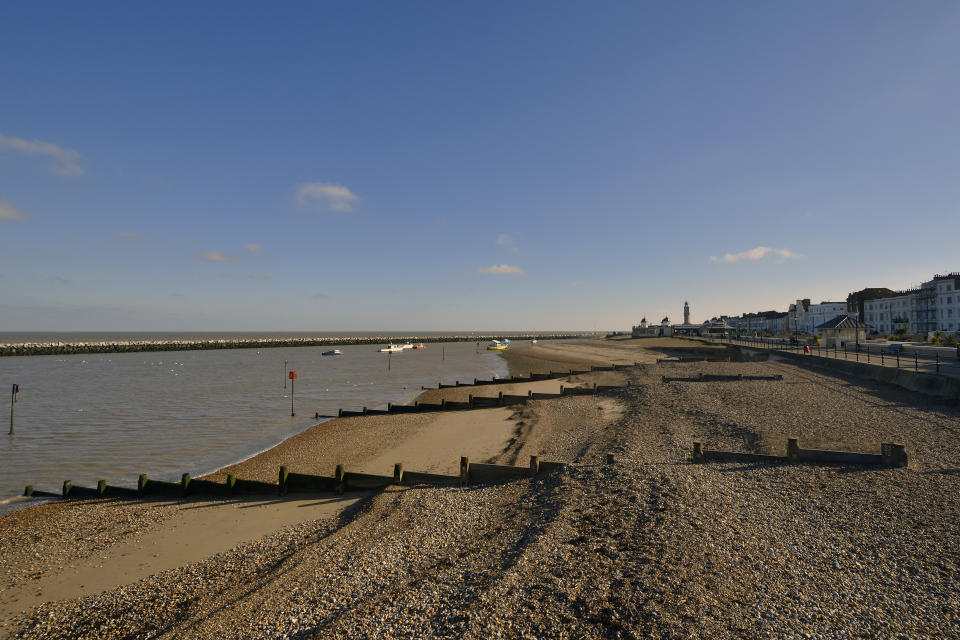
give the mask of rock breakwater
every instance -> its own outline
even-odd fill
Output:
[[[115,341],[0,343],[0,357],[12,356],[55,355],[196,350],[291,347],[329,346],[417,342],[422,343],[455,342],[485,342],[491,339],[527,340],[532,339],[547,340],[571,339],[589,337],[589,333],[524,334],[508,335],[487,333],[481,334],[463,334],[420,336],[413,335],[355,336],[312,338],[247,338]]]

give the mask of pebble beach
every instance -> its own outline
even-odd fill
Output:
[[[656,362],[698,343],[676,340],[585,340],[524,347],[504,354],[514,374],[608,364],[638,364],[622,371],[579,374],[560,384],[621,386],[601,395],[532,400],[510,410],[491,409],[481,423],[443,422],[424,414],[352,417],[326,422],[228,470],[238,476],[273,480],[280,463],[303,473],[329,473],[337,463],[353,468],[387,460],[391,452],[442,432],[461,443],[459,429],[497,429],[481,455],[455,450],[426,453],[423,462],[469,455],[476,461],[524,465],[531,455],[570,464],[554,474],[468,487],[394,487],[326,507],[323,516],[311,517],[318,500],[304,501],[285,526],[195,560],[93,593],[46,602],[36,586],[69,578],[77,565],[150,536],[191,514],[252,505],[219,506],[192,499],[166,502],[105,500],[53,502],[0,516],[0,638],[932,638],[960,637],[960,408],[955,401],[938,400],[887,385],[818,372],[785,362]],[[692,464],[692,442],[721,450],[782,454],[789,436],[807,447],[878,453],[881,441],[903,443],[911,459],[907,468],[739,463]],[[664,383],[661,376],[694,377],[700,374],[782,375],[782,380]],[[470,387],[427,391],[427,400],[461,400]],[[704,353],[722,353],[722,347],[701,346]]]

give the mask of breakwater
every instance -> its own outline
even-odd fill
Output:
[[[477,334],[432,335],[422,336],[414,335],[404,336],[400,335],[321,337],[190,339],[110,341],[44,342],[0,343],[0,357],[21,356],[119,353],[261,348],[332,346],[399,343],[487,342],[492,339],[527,340],[557,340],[590,337],[592,333],[567,333],[506,335],[489,333]]]

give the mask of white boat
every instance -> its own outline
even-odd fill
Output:
[[[338,349],[333,349],[335,350],[325,351],[327,352],[322,352],[321,356],[338,356],[343,355],[342,351]]]
[[[400,345],[390,344],[385,347],[378,349],[378,352],[400,352],[404,350],[404,347]]]
[[[502,341],[494,339],[489,342],[486,348],[489,350],[506,350],[509,345],[509,341]]]
[[[413,345],[413,349],[416,350],[421,350],[425,348],[423,344],[424,343],[418,343]]]
[[[413,349],[414,347],[415,346],[411,343],[407,343],[403,345],[402,344],[402,349]]]
[[[531,342],[531,344],[537,344],[538,342],[538,340],[536,339],[532,339]]]

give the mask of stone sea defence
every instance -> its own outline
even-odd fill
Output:
[[[587,337],[592,334],[571,332],[550,334],[463,334],[419,336],[414,335],[404,336],[393,335],[379,336],[349,336],[314,338],[252,338],[211,340],[199,339],[92,342],[68,342],[0,343],[0,357],[14,356],[86,354],[224,349],[355,345],[362,344],[464,342],[486,342],[491,339],[527,340],[535,338],[539,340],[573,339]]]

